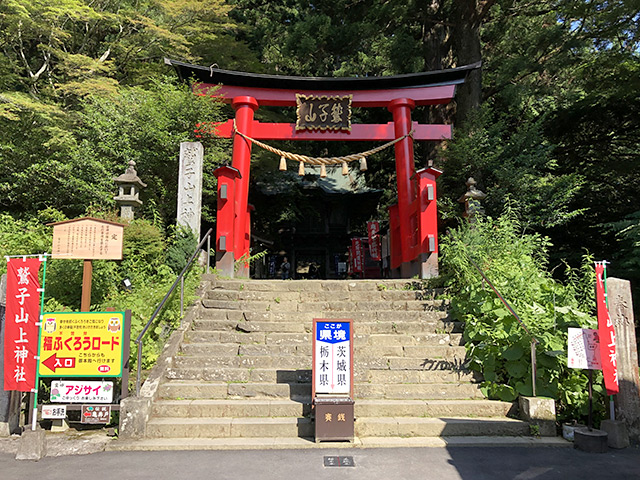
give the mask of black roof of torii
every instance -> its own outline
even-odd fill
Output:
[[[204,83],[283,90],[379,90],[424,87],[443,85],[452,85],[464,83],[467,74],[471,71],[481,67],[481,62],[450,69],[390,76],[336,77],[304,77],[248,73],[190,64],[171,59],[165,58],[165,64],[173,66],[176,70],[181,80],[189,81],[191,78]]]

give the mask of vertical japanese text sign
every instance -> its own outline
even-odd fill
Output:
[[[352,238],[353,268],[354,273],[360,273],[363,271],[364,261],[364,253],[362,239],[360,238]]]
[[[367,226],[368,236],[370,255],[372,259],[377,261],[381,260],[381,245],[379,233],[380,229],[379,222],[375,221],[367,222]]]
[[[40,286],[38,275],[41,263],[40,258],[10,258],[7,265],[7,287],[4,354],[4,390],[8,391],[13,390],[25,392],[30,392],[35,387],[36,365],[36,359],[38,347],[38,326],[40,311]]]
[[[616,348],[614,327],[609,314],[605,297],[604,272],[605,267],[604,262],[596,262],[595,266],[596,278],[596,295],[598,326],[600,341],[600,348],[602,368],[606,390],[608,395],[618,394],[619,390],[617,371]]]
[[[313,394],[340,394],[353,397],[353,364],[352,323],[350,319],[331,320],[325,319],[314,319],[313,356]]]

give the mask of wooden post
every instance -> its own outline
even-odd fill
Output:
[[[92,260],[88,259],[84,259],[83,272],[82,290],[81,303],[81,311],[86,312],[90,311],[91,299],[92,275]]]

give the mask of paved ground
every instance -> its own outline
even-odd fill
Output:
[[[640,449],[633,448],[601,454],[588,454],[568,448],[478,447],[439,447],[435,448],[413,448],[290,450],[121,452],[103,452],[86,455],[47,457],[39,461],[16,461],[12,453],[0,453],[0,478],[75,479],[190,479],[243,479],[350,479],[382,480],[399,479],[475,480],[496,479],[531,480],[612,479],[640,479]],[[324,467],[324,456],[352,456],[355,467]]]

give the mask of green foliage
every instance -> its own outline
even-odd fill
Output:
[[[459,196],[464,193],[464,184],[470,176],[485,186],[487,197],[483,204],[489,215],[498,215],[508,198],[517,198],[522,218],[526,218],[529,226],[533,228],[543,227],[547,228],[565,224],[573,219],[582,215],[583,211],[572,204],[584,183],[579,174],[571,173],[559,173],[557,161],[553,157],[553,146],[542,135],[543,118],[515,126],[509,125],[509,119],[505,116],[496,114],[487,106],[473,114],[445,152],[446,159],[443,186],[446,194]]]
[[[531,360],[531,338],[537,339],[536,351],[538,371],[536,387],[537,395],[555,397],[560,419],[581,419],[586,412],[586,376],[580,371],[568,368],[566,355],[567,331],[569,327],[593,328],[596,320],[589,314],[588,301],[594,306],[592,287],[592,271],[584,281],[580,273],[571,271],[569,285],[563,285],[553,279],[547,268],[549,241],[541,235],[525,233],[512,210],[508,208],[497,220],[479,215],[473,225],[465,223],[452,230],[441,245],[443,267],[453,293],[452,314],[465,324],[464,332],[468,353],[468,368],[483,373],[482,392],[490,398],[512,401],[519,395],[532,395]],[[526,332],[472,265],[470,259],[476,263],[518,315],[530,334]],[[604,409],[603,399],[599,390],[596,394],[596,408]],[[584,257],[585,271],[592,263],[592,258]]]
[[[166,263],[176,275],[180,273],[186,265],[191,256],[194,252],[198,244],[198,240],[191,229],[181,226],[171,228],[173,229],[170,241],[170,245],[167,250],[166,255]]]

